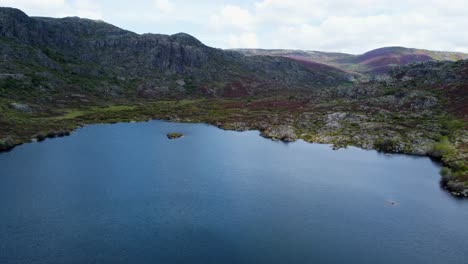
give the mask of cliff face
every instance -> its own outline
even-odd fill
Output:
[[[89,93],[99,96],[104,90],[112,89],[111,93],[105,92],[113,96],[132,96],[155,97],[168,95],[187,94],[206,96],[243,96],[273,90],[296,89],[307,89],[346,82],[349,75],[337,69],[327,68],[311,68],[286,58],[260,57],[246,57],[236,52],[217,49],[206,46],[192,36],[182,33],[171,35],[149,34],[139,35],[116,27],[104,22],[72,17],[60,19],[33,17],[29,17],[19,10],[10,8],[0,8],[0,54],[3,58],[0,67],[1,74],[23,74],[30,79],[36,80],[36,84],[59,93],[65,90],[85,90]],[[24,86],[35,86],[26,82]]]

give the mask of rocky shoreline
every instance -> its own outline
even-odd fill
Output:
[[[309,143],[328,144],[332,145],[333,150],[334,149],[346,148],[348,145],[342,145],[338,144],[329,137],[321,137],[322,140],[318,141],[312,141],[297,135],[294,131],[294,127],[286,125],[282,125],[275,127],[264,125],[256,127],[250,127],[242,122],[236,122],[227,124],[219,123],[213,124],[218,127],[225,130],[246,131],[255,130],[259,131],[261,136],[276,141],[282,141],[287,143],[296,141],[300,139],[304,140]],[[397,154],[421,156],[426,156],[439,163],[443,166],[449,165],[444,162],[441,157],[433,154],[427,146],[415,146],[416,152],[405,152],[403,147],[398,149],[399,150],[379,147],[379,144],[370,145],[356,144],[348,146],[352,146],[368,150],[374,150],[385,153],[392,154]],[[442,169],[440,183],[442,187],[454,196],[468,198],[468,189],[463,183],[453,182],[453,177],[443,175],[443,171]],[[421,152],[420,149],[427,149],[427,152]]]
[[[372,139],[363,137],[364,141],[350,141],[342,140],[345,136],[338,134],[331,136],[323,131],[316,134],[312,137],[306,133],[301,133],[297,127],[291,124],[286,124],[272,125],[265,121],[257,122],[233,121],[227,121],[223,122],[219,121],[214,122],[192,117],[180,117],[173,115],[162,118],[144,118],[133,120],[122,120],[119,122],[134,122],[156,120],[163,120],[173,122],[188,122],[205,123],[213,125],[223,130],[244,131],[258,130],[261,136],[275,141],[292,142],[296,141],[300,139],[310,143],[331,144],[333,149],[345,148],[351,146],[369,150],[374,150],[385,153],[403,154],[410,155],[427,156],[441,163],[442,166],[447,166],[440,156],[432,155],[430,146],[427,142],[421,141],[415,141],[415,145],[410,148],[406,147],[404,142],[390,142],[390,138],[377,143]],[[39,133],[36,134],[28,140],[15,141],[10,137],[0,141],[0,152],[5,151],[9,151],[15,147],[24,143],[33,142],[39,142],[49,138],[61,137],[71,135],[73,131],[85,125],[101,123],[117,123],[111,119],[98,122],[77,123],[70,128],[63,130],[51,131],[45,134]],[[468,189],[461,183],[456,182],[451,175],[442,175],[441,182],[441,186],[453,195],[460,197],[468,197]],[[176,133],[170,133],[166,135],[169,139],[181,138],[184,134]],[[337,125],[335,119],[327,117],[330,121],[324,126]],[[352,135],[353,138],[360,138],[355,135]],[[335,117],[341,115],[333,114]]]

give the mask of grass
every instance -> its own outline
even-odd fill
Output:
[[[136,107],[137,106],[123,105],[113,105],[115,106],[101,107],[93,107],[85,109],[68,109],[64,111],[67,112],[63,115],[50,117],[52,119],[61,120],[74,119],[90,114],[99,113],[127,111],[131,111],[135,109]]]

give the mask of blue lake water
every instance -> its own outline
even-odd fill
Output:
[[[229,263],[468,263],[468,201],[451,197],[439,187],[439,166],[427,158],[384,154],[352,148],[334,151],[329,146],[299,142],[287,144],[262,138],[256,131],[244,132],[224,131],[204,124],[184,124],[154,121],[145,123],[86,126],[69,137],[22,145],[9,152],[0,154],[0,263]],[[186,136],[172,141],[166,138],[167,132],[182,132]]]

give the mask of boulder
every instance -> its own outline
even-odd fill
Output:
[[[31,112],[33,111],[31,107],[26,104],[16,103],[12,103],[11,102],[10,107],[13,109],[20,112]]]
[[[15,146],[15,143],[13,139],[9,137],[8,137],[4,139],[0,139],[0,151],[10,150],[11,149]]]
[[[274,140],[280,140],[286,142],[293,142],[297,140],[297,136],[292,126],[286,125],[279,125],[281,126],[269,127],[267,128],[261,132],[262,137],[270,138]]]
[[[185,136],[181,133],[168,133],[167,136],[168,139],[175,139]]]

